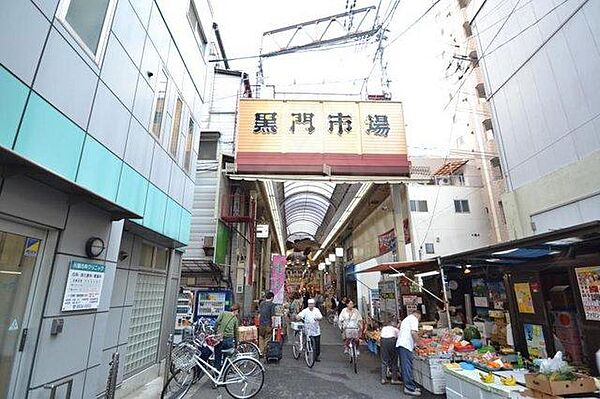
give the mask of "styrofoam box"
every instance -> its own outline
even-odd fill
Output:
[[[434,379],[424,378],[422,383],[421,385],[428,391],[434,394],[444,394],[446,390],[446,383],[445,379]]]
[[[449,399],[463,399],[463,396],[459,393],[458,393],[451,389],[447,387],[446,388],[446,398]]]

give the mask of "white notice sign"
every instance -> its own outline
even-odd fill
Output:
[[[268,238],[269,234],[269,225],[263,224],[258,224],[256,227],[256,237],[259,238]]]
[[[62,305],[62,311],[71,311],[91,309],[97,309],[99,305],[100,295],[101,295],[105,269],[105,265],[88,263],[76,261],[71,261],[69,271],[67,282]]]

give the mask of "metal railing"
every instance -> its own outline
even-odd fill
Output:
[[[105,399],[114,399],[116,391],[118,370],[119,364],[119,353],[115,351],[112,355],[112,358],[109,364],[110,367],[109,370],[106,388]]]

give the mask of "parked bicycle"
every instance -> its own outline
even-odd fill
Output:
[[[264,374],[265,370],[261,363],[253,357],[243,354],[235,355],[235,348],[222,351],[228,355],[219,371],[209,363],[209,359],[204,351],[194,348],[188,348],[190,356],[181,356],[173,359],[172,363],[174,371],[162,391],[161,398],[166,399],[181,399],[186,395],[193,383],[205,375],[209,378],[216,387],[224,387],[230,396],[237,399],[250,399],[260,392],[264,383]],[[205,337],[205,347],[214,347],[218,341],[214,335]],[[186,345],[194,346],[187,342]]]
[[[347,340],[348,346],[348,354],[355,373],[359,372],[358,371],[358,361],[360,338],[360,329],[355,327],[345,327],[343,331],[343,339]]]
[[[313,339],[309,337],[306,331],[304,323],[300,322],[292,322],[291,325],[292,329],[295,331],[294,336],[294,340],[292,348],[294,357],[297,361],[303,352],[306,365],[310,368],[314,367],[315,359],[315,355],[313,347]]]

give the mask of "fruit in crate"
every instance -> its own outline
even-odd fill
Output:
[[[494,375],[490,372],[486,373],[479,373],[481,381],[484,383],[489,384],[494,383],[495,377],[494,379]]]
[[[448,363],[444,365],[447,369],[461,369],[461,365],[458,363]]]
[[[501,377],[500,379],[503,385],[510,386],[515,386],[517,382],[515,377],[512,375],[508,376],[510,377]]]

